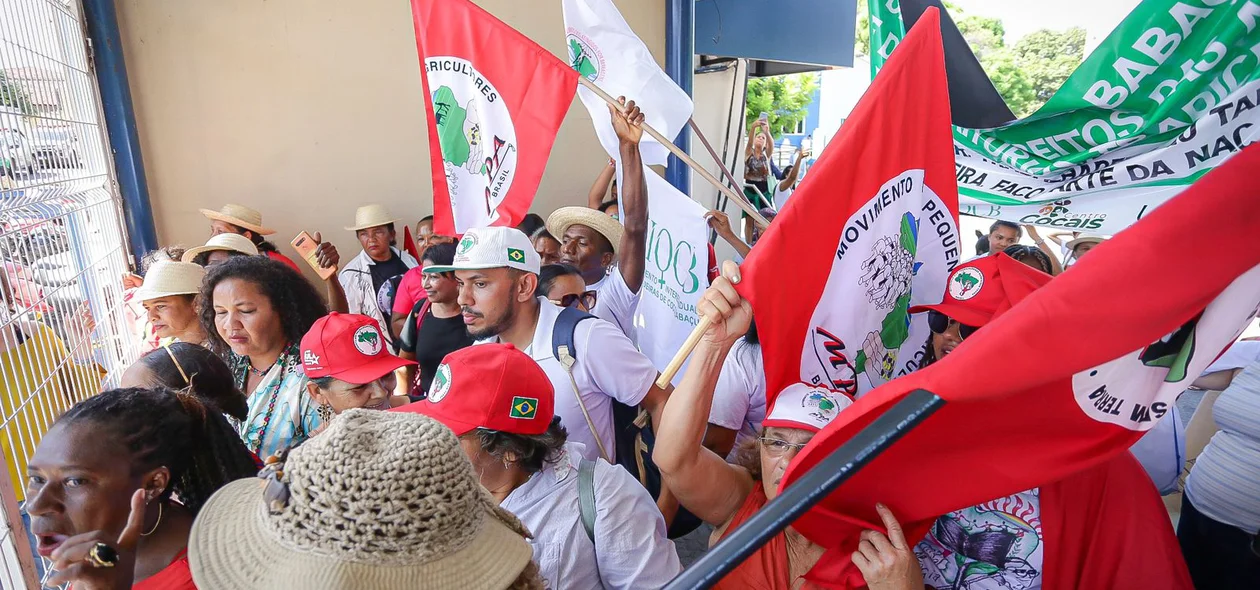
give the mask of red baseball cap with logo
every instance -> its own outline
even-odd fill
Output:
[[[370,383],[401,367],[417,363],[402,359],[390,353],[376,321],[365,315],[332,313],[315,321],[300,343],[300,352],[303,368],[308,378],[331,377],[354,384]]]
[[[935,310],[965,325],[976,327],[983,326],[1007,311],[1026,296],[1050,281],[1053,277],[1016,260],[1003,253],[973,260],[957,267],[950,275],[943,301],[938,304],[911,307],[908,312],[913,313]]]
[[[547,431],[554,415],[554,389],[544,370],[530,357],[509,344],[486,344],[467,347],[448,354],[436,372],[426,399],[391,410],[420,413],[438,420],[460,436],[478,428],[523,435],[539,435]]]

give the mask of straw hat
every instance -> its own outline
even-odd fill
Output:
[[[378,226],[388,225],[398,221],[383,205],[375,204],[372,204],[360,207],[356,211],[354,226],[345,228],[348,230],[356,231]]]
[[[276,233],[274,229],[267,228],[262,225],[262,217],[259,211],[238,204],[226,204],[218,211],[200,209],[201,214],[212,220],[222,221],[235,225],[262,235],[268,235]]]
[[[270,479],[241,479],[222,488],[203,506],[192,528],[188,548],[193,578],[198,587],[231,590],[263,588],[317,590],[352,589],[505,589],[517,579],[533,557],[523,524],[503,509],[481,487],[454,433],[436,421],[418,414],[354,409],[335,417],[324,432],[292,450],[284,462],[270,467]]]
[[[197,294],[200,290],[201,283],[205,273],[205,269],[199,265],[185,262],[164,260],[155,263],[146,274],[143,285],[136,290],[135,296],[138,301],[145,301],[175,295],[184,295]]]
[[[1079,237],[1069,241],[1066,245],[1069,251],[1075,250],[1077,246],[1090,243],[1097,245],[1105,241],[1107,239],[1100,236],[1083,234]]]
[[[611,244],[614,254],[619,249],[623,228],[619,222],[608,215],[597,210],[578,206],[571,206],[558,209],[549,216],[546,222],[547,230],[558,240],[563,241],[564,232],[572,225],[580,225],[587,226],[605,237]]]
[[[226,251],[237,252],[255,257],[260,254],[256,246],[250,239],[238,234],[223,233],[211,237],[204,245],[189,249],[181,257],[182,262],[191,262],[200,254],[213,251]]]

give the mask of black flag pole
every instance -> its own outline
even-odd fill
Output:
[[[874,421],[829,455],[733,531],[703,557],[665,586],[667,590],[686,590],[711,587],[758,549],[824,498],[902,436],[944,405],[944,399],[928,391],[919,389],[911,392]]]

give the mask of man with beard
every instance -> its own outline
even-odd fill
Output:
[[[601,456],[612,462],[616,460],[612,401],[646,409],[655,427],[671,389],[661,389],[654,384],[658,374],[653,365],[616,326],[597,318],[578,322],[574,329],[575,361],[567,370],[553,354],[553,333],[563,310],[543,297],[535,297],[541,260],[527,237],[517,229],[500,227],[470,229],[463,235],[451,265],[424,267],[425,274],[453,272],[459,287],[458,301],[465,326],[478,345],[495,342],[510,343],[533,358],[544,369],[555,390],[555,413],[569,432],[570,440],[582,443],[588,460]],[[440,367],[434,385],[443,378]]]

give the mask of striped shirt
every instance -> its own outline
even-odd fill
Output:
[[[1236,527],[1255,535],[1260,529],[1260,360],[1255,360],[1246,366],[1220,395],[1214,406],[1214,417],[1219,429],[1199,456],[1187,480],[1185,492],[1197,510],[1216,521]]]

